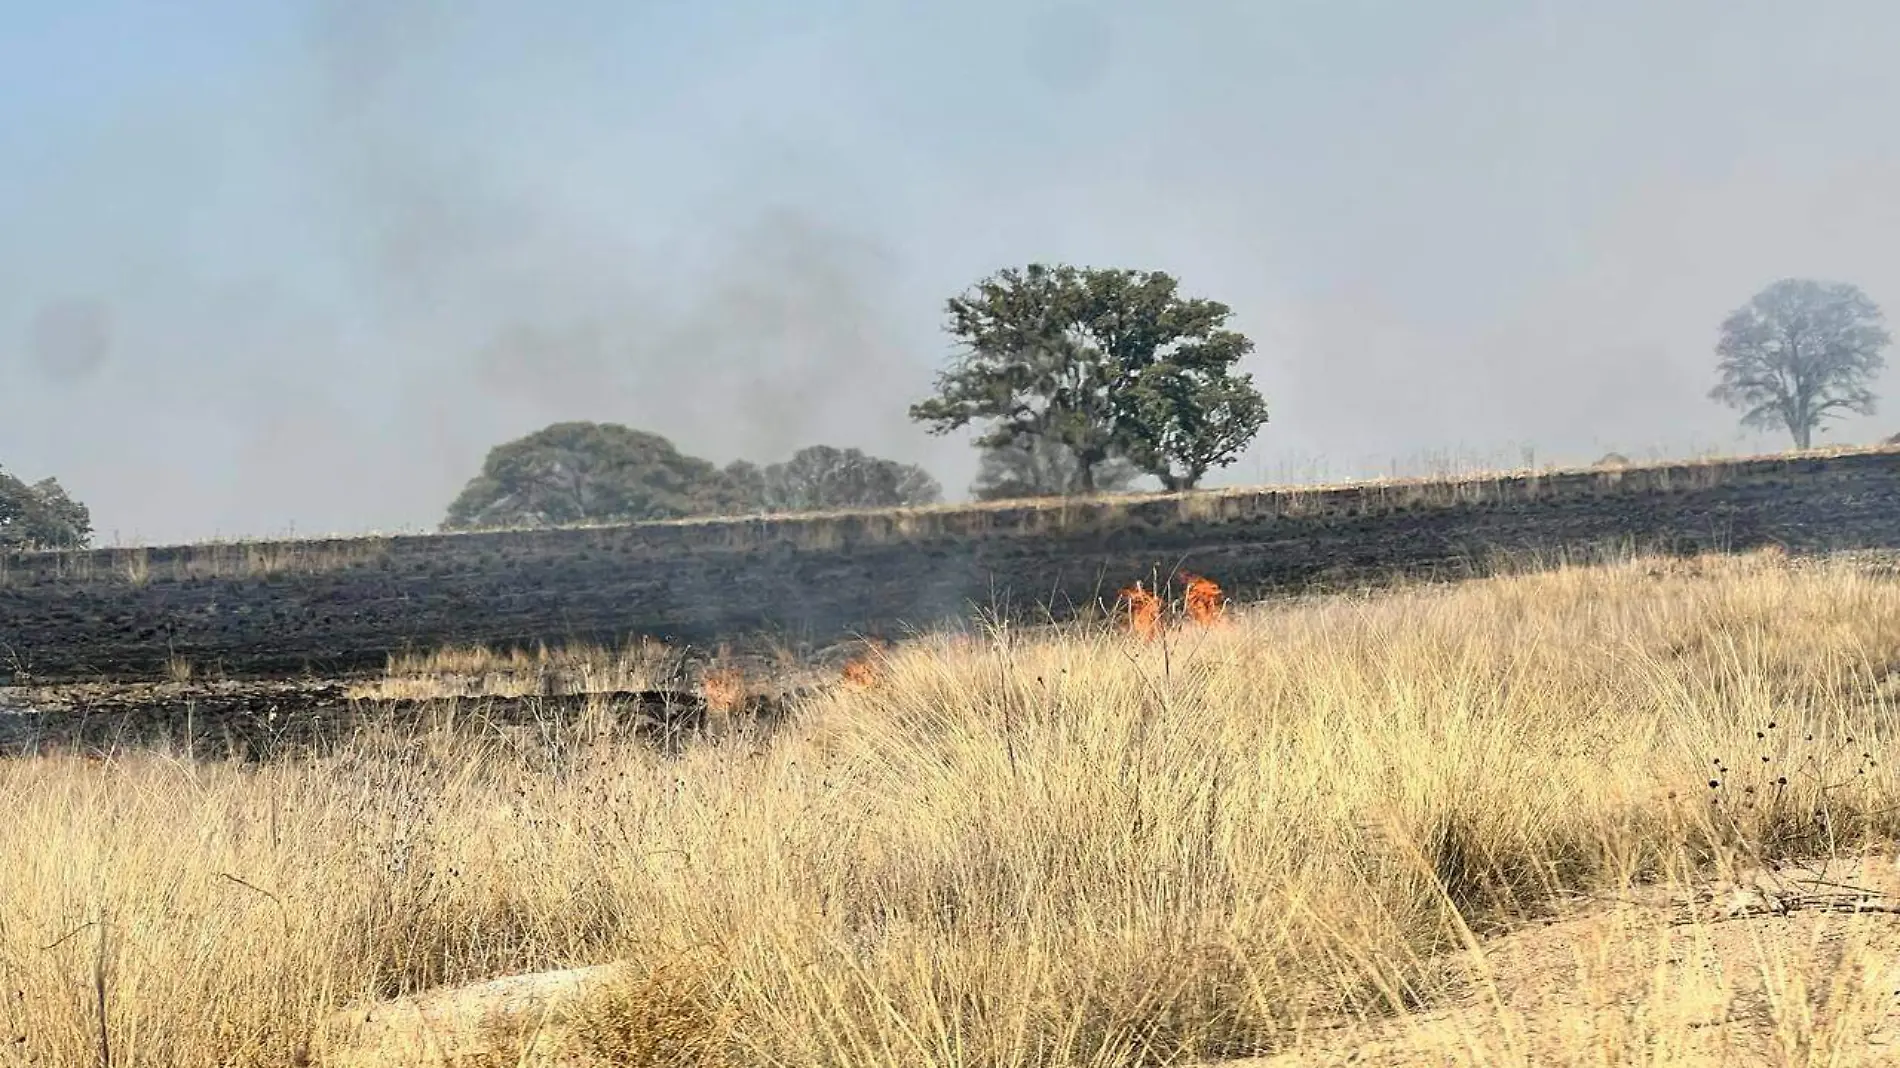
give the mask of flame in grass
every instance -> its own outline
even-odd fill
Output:
[[[1183,572],[1182,577],[1185,583],[1184,610],[1188,619],[1199,625],[1205,626],[1218,624],[1224,620],[1226,606],[1224,593],[1216,583],[1205,577]]]
[[[711,710],[724,713],[736,711],[742,703],[746,694],[746,688],[743,676],[733,669],[721,669],[711,673],[702,680],[700,688],[702,696]]]
[[[1225,621],[1226,595],[1214,581],[1205,577],[1183,572],[1180,576],[1184,584],[1183,595],[1176,615],[1197,626],[1213,626]],[[1169,607],[1160,596],[1137,581],[1134,585],[1121,591],[1119,596],[1118,611],[1125,619],[1129,632],[1143,639],[1152,640],[1160,636],[1164,628],[1164,609]]]
[[[1126,617],[1129,630],[1143,639],[1153,639],[1159,636],[1161,625],[1162,602],[1156,594],[1146,589],[1138,580],[1134,585],[1120,592],[1120,606]]]
[[[860,655],[849,659],[842,665],[841,674],[843,680],[847,685],[860,689],[869,688],[878,682],[883,673],[881,657],[888,655],[894,646],[890,640],[879,637],[867,637],[862,640],[867,650]]]
[[[859,657],[846,662],[842,668],[842,677],[846,684],[858,688],[869,688],[876,683],[878,675],[876,667],[868,657]]]

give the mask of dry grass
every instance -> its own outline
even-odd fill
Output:
[[[1900,830],[1900,783],[1886,765],[1900,646],[1900,581],[1844,566],[1799,569],[1761,557],[1681,563],[1643,561],[1266,609],[1148,643],[1106,630],[945,636],[894,652],[869,685],[835,689],[769,742],[728,739],[670,759],[611,743],[522,750],[452,733],[363,738],[340,756],[247,769],[149,755],[103,763],[45,756],[0,767],[0,1063],[99,1065],[103,1036],[113,1065],[294,1064],[339,1005],[526,971],[625,960],[624,975],[530,1037],[498,1033],[479,1063],[562,1062],[687,1065],[1156,1065],[1303,1049],[1311,1060],[1373,1039],[1402,1050],[1383,1063],[1683,1063],[1714,1043],[1742,1063],[1853,1063],[1889,994],[1886,947],[1863,931],[1837,942],[1735,944],[1707,908],[1685,927],[1664,907],[1632,907],[1546,949],[1576,966],[1541,972],[1504,953],[1581,893],[1628,897],[1634,881],[1691,889],[1786,856],[1851,856]],[[1683,948],[1705,944],[1760,983],[1679,981]],[[1583,983],[1557,1016],[1535,996]]]
[[[645,641],[610,650],[593,646],[497,650],[480,647],[458,647],[392,657],[383,678],[353,685],[352,696],[379,700],[493,696],[514,697],[551,694],[634,691],[658,688],[676,675],[681,667],[677,653],[659,642]]]
[[[351,684],[347,689],[353,698],[376,700],[546,696],[676,689],[726,689],[736,695],[765,690],[778,691],[836,681],[838,668],[783,647],[740,655],[723,646],[708,657],[689,655],[658,640],[644,639],[613,649],[589,645],[495,649],[478,646],[462,646],[391,657],[382,677]],[[863,655],[882,646],[872,641],[841,643],[826,651],[834,658],[841,653]]]

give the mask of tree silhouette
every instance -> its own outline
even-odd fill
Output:
[[[1721,382],[1709,393],[1712,399],[1743,410],[1742,425],[1756,429],[1787,428],[1798,449],[1809,449],[1814,431],[1822,421],[1845,412],[1872,414],[1876,400],[1868,384],[1884,365],[1884,351],[1891,342],[1881,311],[1860,289],[1848,284],[1788,278],[1768,286],[1723,321],[1717,349]]]
[[[868,455],[857,449],[815,445],[800,450],[785,462],[765,466],[760,480],[761,500],[767,511],[803,511],[836,508],[864,508],[914,506],[936,503],[942,499],[941,485],[922,468]]]
[[[1083,494],[1083,469],[1072,451],[1058,442],[1045,438],[1031,438],[1023,443],[983,449],[971,494],[979,500],[1072,496]],[[1143,473],[1127,460],[1116,457],[1096,466],[1092,472],[1095,493],[1120,493],[1132,488]]]

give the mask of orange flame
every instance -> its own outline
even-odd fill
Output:
[[[868,688],[876,683],[878,674],[876,667],[867,656],[847,661],[842,668],[842,675],[845,682],[855,687]]]
[[[1160,633],[1162,603],[1154,593],[1144,588],[1138,580],[1133,586],[1120,592],[1121,605],[1127,616],[1127,624],[1131,632],[1145,639],[1154,639]]]
[[[1225,608],[1225,596],[1219,586],[1209,578],[1183,572],[1182,577],[1185,582],[1184,607],[1187,617],[1195,623],[1202,625],[1212,625],[1223,621]]]
[[[736,670],[723,669],[708,675],[701,681],[701,693],[710,708],[718,712],[731,712],[737,710],[742,702],[746,692],[744,679]]]
[[[867,688],[876,684],[882,674],[881,655],[889,653],[893,647],[892,642],[885,638],[873,636],[862,639],[866,650],[863,654],[848,660],[842,667],[842,677],[847,684],[860,688]]]

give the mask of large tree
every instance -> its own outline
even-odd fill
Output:
[[[1020,449],[1036,439],[1058,444],[1075,457],[1082,493],[1095,492],[1103,466],[1124,458],[1172,488],[1192,488],[1209,469],[1230,464],[1266,421],[1266,409],[1248,374],[1236,373],[1235,364],[1253,349],[1250,339],[1225,327],[1232,311],[1221,302],[1180,296],[1177,281],[1167,273],[1033,264],[998,272],[948,302],[948,331],[961,342],[961,350],[936,382],[935,396],[912,406],[910,416],[941,435],[977,423],[989,424],[976,443],[984,450]]]
[[[636,521],[744,511],[748,504],[733,479],[707,461],[682,454],[665,437],[615,424],[565,421],[491,449],[480,472],[450,506],[442,528],[450,530],[505,526],[545,526],[594,521]]]
[[[1884,365],[1884,352],[1891,340],[1880,309],[1857,286],[1804,279],[1783,279],[1763,289],[1722,323],[1717,349],[1721,381],[1710,393],[1711,398],[1744,411],[1742,425],[1759,429],[1787,428],[1800,450],[1811,446],[1813,431],[1825,420],[1845,412],[1872,414],[1876,399],[1868,384]]]
[[[977,476],[971,488],[972,495],[979,500],[1069,496],[1084,494],[1082,479],[1083,469],[1067,446],[1047,438],[1031,438],[1021,443],[987,448],[981,451]],[[1143,473],[1126,459],[1114,457],[1092,469],[1094,493],[1119,493],[1131,489]]]
[[[940,484],[922,468],[865,454],[857,449],[815,445],[800,450],[786,461],[765,466],[759,478],[761,499],[765,510],[777,512],[827,509],[913,506],[937,503],[943,498]]]
[[[49,478],[30,484],[0,469],[0,548],[82,548],[89,542],[92,532],[90,512],[84,505],[70,497],[54,478]]]

